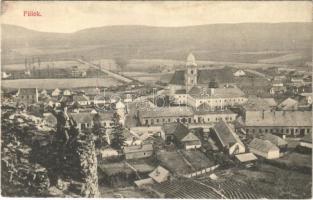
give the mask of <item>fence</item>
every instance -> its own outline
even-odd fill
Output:
[[[205,174],[211,172],[220,166],[218,165],[216,165],[214,166],[200,170],[189,174],[185,174],[184,177],[188,178],[200,176],[200,175]]]

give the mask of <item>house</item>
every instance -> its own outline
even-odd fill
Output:
[[[125,140],[124,144],[127,146],[135,146],[140,145],[142,144],[142,140],[139,138],[135,136],[137,135],[132,134],[132,132],[131,131],[127,129],[123,129],[123,134],[125,138]]]
[[[111,148],[107,148],[105,149],[101,149],[99,150],[99,154],[102,159],[104,158],[117,157],[119,155],[117,150]]]
[[[219,122],[212,127],[211,132],[212,139],[215,140],[216,143],[219,148],[228,154],[231,155],[237,154],[246,152],[245,151],[245,147],[243,143],[241,141],[238,136],[235,132],[224,120],[220,120]]]
[[[244,76],[247,74],[242,70],[237,70],[233,75],[236,77]]]
[[[3,79],[7,79],[12,76],[11,75],[10,73],[2,72],[1,73],[1,78]]]
[[[280,157],[280,155],[279,148],[268,140],[264,140],[256,138],[255,138],[249,143],[248,147],[250,152],[254,153],[256,155],[263,157],[267,159],[276,159]]]
[[[170,174],[170,172],[163,167],[162,166],[158,166],[156,169],[149,174],[149,178],[150,176],[155,182],[160,183],[164,182],[168,180],[169,180]]]
[[[114,120],[113,122],[114,116],[114,112],[108,111],[104,111],[106,112],[100,112],[95,115],[93,115],[91,116],[96,116],[96,115],[99,116],[99,119],[102,126],[107,129],[112,129],[115,125]]]
[[[188,123],[194,122],[194,114],[192,108],[183,106],[184,107],[162,107],[154,108],[143,111],[139,110],[139,119],[141,124],[144,125],[161,125],[165,123],[177,122]]]
[[[80,106],[85,106],[90,105],[90,101],[89,97],[88,97],[85,95],[73,95],[72,98],[72,105],[76,103]]]
[[[194,118],[195,118],[197,123],[202,123],[206,124],[215,123],[222,119],[228,122],[232,122],[236,120],[237,114],[230,110],[226,108],[227,109],[218,110],[214,110],[214,108],[210,105],[207,103],[203,103],[195,109],[194,110]]]
[[[284,86],[284,83],[282,81],[278,80],[273,80],[272,82],[272,86],[275,87],[280,87]]]
[[[53,90],[51,94],[52,97],[56,97],[60,95],[61,95],[61,90],[57,88]]]
[[[17,102],[22,103],[27,105],[30,104],[38,103],[38,97],[39,97],[37,88],[20,88],[17,93],[16,96]]]
[[[280,137],[269,133],[265,133],[267,134],[260,134],[256,135],[256,137],[263,140],[267,140],[274,144],[275,145],[280,149],[280,152],[286,152],[287,150],[288,142]]]
[[[161,137],[165,142],[167,144],[173,143],[179,146],[180,144],[181,139],[182,139],[189,133],[189,129],[186,126],[179,122],[171,122],[173,123],[169,123],[165,124],[162,126]]]
[[[77,123],[77,127],[79,130],[83,130],[87,129],[92,128],[94,124],[95,116],[98,116],[98,119],[103,127],[107,129],[112,129],[110,128],[114,127],[113,116],[114,115],[113,112],[103,112],[95,114],[92,114],[88,112],[86,113],[70,113],[70,114],[76,122]]]
[[[269,93],[273,95],[278,94],[282,94],[286,92],[287,90],[286,86],[272,86],[269,92],[271,92]]]
[[[126,160],[137,159],[150,157],[153,153],[153,148],[152,144],[141,144],[143,145],[135,146],[125,146],[124,148],[124,152]]]
[[[187,101],[182,103],[184,103],[192,107],[197,107],[202,104],[206,103],[211,106],[214,110],[224,109],[225,107],[244,104],[247,100],[244,93],[238,88],[237,87],[215,88],[210,88],[210,87],[206,85],[207,86],[195,86],[190,89],[187,93]],[[173,97],[175,98],[177,95]]]
[[[298,108],[298,103],[300,103],[296,100],[289,97],[288,98],[284,100],[279,104],[278,103],[277,109],[280,110],[297,110]]]
[[[89,113],[71,113],[70,116],[72,116],[74,120],[75,120],[77,124],[77,128],[80,130],[83,130],[88,129],[93,127],[93,115],[92,115]]]
[[[301,136],[312,133],[312,111],[263,111],[261,112],[247,112],[245,121],[244,128],[247,134],[266,133],[271,133],[277,135],[284,135],[296,137]]]
[[[235,155],[236,160],[240,163],[238,164],[245,166],[247,168],[249,168],[253,166],[254,165],[255,165],[257,158],[253,153],[242,153],[244,154],[239,154]]]
[[[73,93],[69,90],[67,89],[63,91],[63,95],[66,96],[71,96],[72,94]]]
[[[129,103],[133,101],[133,99],[132,94],[126,94],[126,98],[125,96],[124,101],[126,103]]]
[[[75,78],[81,77],[85,77],[87,74],[85,70],[81,69],[77,66],[72,66],[71,69],[71,76]]]
[[[269,101],[264,98],[252,97],[250,97],[243,107],[244,114],[244,118],[245,120],[246,116],[252,113],[261,113],[264,111],[270,111],[274,109],[275,107],[273,103],[270,99]]]
[[[207,104],[203,104],[196,108],[193,108],[188,106],[164,107],[160,107],[148,109],[143,111],[139,110],[139,119],[141,124],[146,126],[161,125],[166,123],[179,122],[186,124],[198,124],[196,123],[203,124],[201,123],[209,124],[218,122],[219,119],[223,119],[230,122],[235,121],[237,114],[228,109],[224,110],[210,110],[211,106]]]
[[[201,147],[201,142],[199,138],[192,132],[189,132],[186,136],[181,139],[181,141],[180,141],[186,150],[195,149],[197,149]]]

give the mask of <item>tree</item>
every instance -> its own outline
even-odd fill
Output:
[[[128,60],[128,59],[121,57],[117,57],[114,59],[117,66],[119,67],[120,71],[123,71],[124,69],[127,65],[129,61]]]
[[[93,118],[93,123],[94,125],[92,131],[95,136],[97,136],[97,138],[95,142],[96,146],[96,148],[101,148],[103,146],[107,145],[106,139],[105,141],[103,138],[103,136],[106,132],[106,130],[101,123],[101,117],[98,112]]]
[[[118,114],[115,113],[113,117],[113,120],[115,124],[115,127],[114,127],[112,132],[113,138],[111,142],[111,147],[115,149],[119,149],[120,151],[124,145],[126,139],[123,134],[123,128],[121,124],[119,122],[119,118]]]

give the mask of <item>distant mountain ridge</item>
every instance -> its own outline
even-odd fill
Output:
[[[112,57],[121,54],[136,57],[157,57],[162,58],[162,55],[167,56],[172,54],[176,56],[180,50],[190,50],[209,53],[214,52],[228,51],[237,52],[264,51],[294,51],[311,49],[312,42],[311,33],[312,30],[311,23],[304,23],[253,23],[231,24],[215,24],[180,27],[163,27],[141,26],[108,26],[84,29],[73,33],[51,33],[32,30],[17,26],[5,24],[2,25],[2,44],[4,48],[4,55],[11,49],[28,47],[43,48],[65,47],[77,51],[77,49],[92,46],[96,48],[92,50],[97,54],[104,54]],[[80,53],[84,53],[83,49]]]

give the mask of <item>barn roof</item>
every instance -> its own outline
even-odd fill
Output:
[[[213,128],[213,129],[217,135],[219,139],[224,146],[231,144],[237,143],[237,142],[242,144],[242,143],[238,137],[235,133],[224,120],[220,120],[218,123],[217,122]]]
[[[252,153],[245,153],[241,154],[238,154],[234,156],[241,162],[247,162],[257,160],[257,157]]]
[[[176,117],[182,116],[180,117],[187,116],[193,116],[193,109],[190,107],[184,106],[180,106],[182,107],[161,107],[153,108],[147,111],[140,111],[139,114],[142,117],[154,117],[152,118],[161,117]]]
[[[274,112],[269,111],[265,111],[264,114],[264,118],[262,112],[247,112],[246,114],[246,118],[245,125],[248,126],[269,126],[267,127],[276,126],[285,127],[292,126],[303,127],[301,126],[311,127],[312,125],[312,112],[310,111],[272,111]]]
[[[193,141],[199,141],[199,139],[194,133],[190,132],[185,136],[185,137],[181,139],[182,142]]]
[[[186,136],[186,133],[187,135],[189,131],[187,127],[179,122],[172,122],[174,123],[169,123],[163,124],[162,128],[165,134],[168,135],[175,135],[175,137],[179,140]]]
[[[149,151],[153,151],[153,147],[152,144],[142,144],[144,145],[132,146],[125,146],[124,148],[124,152],[125,154],[130,153],[140,152]]]
[[[248,144],[249,148],[252,148],[258,150],[262,152],[266,152],[274,150],[277,151],[279,151],[279,148],[275,145],[269,141],[268,140],[264,140],[256,138],[255,138]]]

